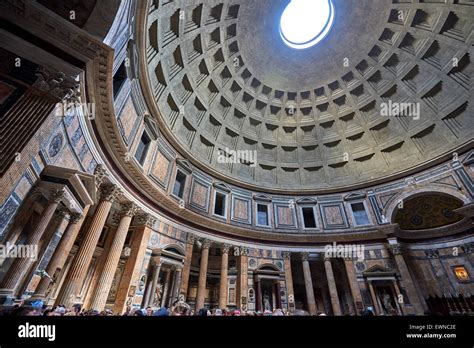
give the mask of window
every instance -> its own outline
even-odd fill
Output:
[[[258,225],[267,226],[269,225],[268,216],[268,206],[264,204],[257,204],[257,223]]]
[[[114,98],[117,96],[120,91],[120,90],[124,83],[127,79],[127,74],[124,62],[123,62],[120,66],[118,70],[116,72],[113,77],[113,88]]]
[[[151,141],[146,132],[143,132],[136,150],[135,157],[140,164],[143,165],[145,161],[149,146]]]
[[[173,190],[173,195],[177,196],[175,197],[183,198],[185,182],[186,180],[186,175],[180,171],[178,169],[176,176],[174,185]]]
[[[214,210],[214,214],[220,216],[225,217],[226,215],[226,195],[222,193],[218,192],[215,193]]]
[[[316,222],[315,218],[314,209],[313,207],[302,207],[302,214],[305,228],[316,228]]]
[[[359,203],[355,203],[351,204],[351,206],[356,226],[357,225],[369,225],[370,223],[364,204],[361,202]]]

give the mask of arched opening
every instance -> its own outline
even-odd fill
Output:
[[[399,203],[392,216],[392,222],[398,224],[402,230],[422,230],[436,228],[452,224],[462,220],[463,216],[453,211],[463,206],[463,202],[457,198],[446,194],[433,192],[420,194],[409,197]]]

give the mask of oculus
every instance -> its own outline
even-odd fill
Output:
[[[285,44],[294,49],[305,49],[314,46],[326,37],[333,25],[335,12],[332,0],[291,0],[284,10],[280,20],[280,34]]]

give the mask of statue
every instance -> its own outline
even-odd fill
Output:
[[[161,283],[158,283],[156,287],[156,289],[153,299],[152,303],[153,307],[160,307],[161,302],[162,292],[163,288]]]
[[[272,310],[269,298],[269,295],[267,291],[266,293],[265,291],[263,300],[264,304],[264,308],[265,312],[267,310],[271,311]]]
[[[390,295],[389,295],[385,289],[384,289],[381,295],[381,299],[384,307],[387,313],[388,314],[392,314],[396,313],[396,311],[393,306],[392,303]]]

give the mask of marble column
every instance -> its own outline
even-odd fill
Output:
[[[383,312],[382,311],[379,305],[377,297],[374,290],[373,285],[371,280],[368,280],[369,291],[372,299],[372,302],[374,306],[374,314],[379,315]]]
[[[407,294],[412,305],[416,315],[423,315],[424,313],[423,307],[420,299],[416,289],[413,283],[413,280],[409,272],[408,267],[402,254],[401,245],[393,239],[389,239],[389,247],[392,253],[401,276]]]
[[[224,244],[221,249],[222,253],[221,260],[220,281],[219,292],[219,308],[223,309],[227,307],[228,282],[228,260],[230,245]]]
[[[237,300],[240,311],[246,311],[248,307],[248,260],[249,248],[245,247],[240,247],[239,250],[240,257],[239,258],[239,269],[238,280],[239,290],[238,292],[239,296]]]
[[[256,310],[258,311],[262,311],[262,293],[261,284],[261,280],[262,279],[258,278],[256,280]]]
[[[102,272],[99,277],[95,291],[91,303],[90,308],[100,311],[102,311],[105,307],[107,299],[120,258],[129,229],[133,217],[137,211],[137,206],[133,203],[129,202],[121,205],[120,219],[112,244],[105,260]]]
[[[281,309],[282,305],[281,301],[281,297],[280,292],[281,294],[280,281],[278,280],[277,279],[275,283],[276,297],[276,306]]]
[[[101,196],[100,201],[95,211],[91,222],[87,230],[76,254],[72,262],[67,275],[55,304],[63,304],[67,306],[71,306],[78,300],[77,296],[79,295],[80,289],[84,281],[96,247],[102,231],[113,203],[121,194],[120,190],[117,186],[110,184],[100,186]]]
[[[211,244],[209,240],[204,240],[202,244],[201,258],[199,274],[198,285],[196,300],[196,305],[195,309],[198,310],[204,307],[205,302],[206,288],[207,274],[208,260],[210,244]]]
[[[399,298],[403,298],[403,296],[399,288],[396,280],[394,280],[393,283],[393,287],[395,294],[395,300],[397,307],[402,315],[403,315],[407,314],[405,310],[404,303],[400,303]]]
[[[16,243],[29,219],[34,211],[34,207],[35,203],[42,194],[40,187],[34,187],[24,200],[17,213],[11,226],[11,229],[7,231],[7,232],[2,239],[2,244],[7,244],[7,241],[12,247]],[[5,259],[0,260],[0,265],[1,265]]]
[[[182,268],[179,266],[177,266],[175,272],[174,282],[172,295],[171,297],[170,306],[172,306],[175,302],[179,300],[179,291],[181,282],[182,272]]]
[[[154,299],[159,279],[159,276],[161,268],[161,262],[159,259],[153,266],[153,273],[152,278],[150,282],[150,285],[149,290],[146,296],[146,301],[145,299],[144,307],[153,306],[154,304]]]
[[[142,301],[136,290],[140,287],[140,278],[142,274],[143,266],[143,262],[152,231],[152,229],[156,221],[151,215],[146,214],[142,214],[135,217],[134,222],[135,226],[133,231],[131,245],[130,244],[131,252],[127,259],[117,292],[117,294],[113,309],[113,313],[123,313],[126,309],[126,307],[135,304],[139,305]]]
[[[167,299],[169,286],[171,273],[171,268],[170,270],[169,268],[164,270],[165,275],[164,280],[164,287],[162,295],[161,303],[161,307],[165,307],[166,305],[166,301]]]
[[[189,280],[191,264],[192,260],[193,250],[195,239],[194,235],[190,234],[188,234],[187,238],[187,242],[185,252],[185,256],[182,273],[182,279],[180,289],[180,295],[181,293],[184,297],[185,302],[187,298]]]
[[[284,267],[286,284],[288,300],[289,311],[291,312],[295,307],[294,298],[294,291],[292,275],[291,262],[291,253],[289,252],[285,252],[283,253],[284,263]]]
[[[171,308],[174,293],[175,289],[176,281],[176,274],[177,276],[176,270],[176,266],[173,265],[171,270],[172,272],[172,277],[170,277],[170,285],[168,291],[169,294],[166,302],[166,306],[167,308]]]
[[[334,276],[331,262],[330,258],[325,258],[324,263],[329,290],[330,294],[330,298],[334,315],[342,315],[341,310],[340,303],[338,295],[337,288]]]
[[[308,312],[312,315],[316,315],[316,305],[312,280],[310,267],[309,262],[309,253],[306,252],[301,254],[302,262],[306,293],[307,300]]]
[[[55,190],[50,192],[50,195],[48,204],[44,210],[40,219],[34,229],[28,235],[24,244],[26,246],[34,247],[38,248],[39,243],[59,204],[65,195],[65,190]],[[16,296],[15,291],[19,286],[23,278],[31,265],[33,259],[30,257],[25,257],[21,258],[16,258],[11,265],[0,284],[0,293],[4,296]]]
[[[53,286],[52,281],[57,281],[57,274],[59,274],[65,263],[79,232],[85,217],[90,206],[86,206],[82,213],[71,213],[68,225],[60,240],[46,269],[46,273],[52,278],[47,277],[43,277],[40,281],[34,293],[33,297],[38,298],[45,298],[50,286]]]
[[[346,272],[349,284],[352,297],[353,298],[354,304],[355,315],[360,315],[360,311],[362,308],[358,309],[356,304],[360,303],[363,306],[362,296],[360,290],[355,272],[354,267],[353,261],[351,258],[347,258],[344,260],[345,264]]]

